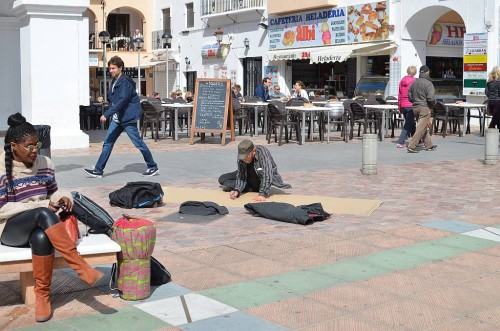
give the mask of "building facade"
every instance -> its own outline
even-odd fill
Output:
[[[7,116],[19,110],[33,124],[47,124],[52,126],[52,149],[88,147],[88,136],[79,129],[79,105],[87,105],[104,93],[103,61],[104,49],[97,36],[103,29],[111,33],[111,39],[106,48],[106,59],[116,54],[124,58],[128,74],[137,75],[137,66],[141,67],[140,94],[147,95],[157,91],[163,98],[172,90],[194,91],[196,77],[225,77],[242,86],[244,95],[252,95],[254,87],[267,75],[288,95],[295,80],[303,80],[309,92],[319,95],[354,95],[357,82],[363,77],[377,77],[388,83],[384,93],[396,95],[399,81],[405,74],[407,66],[427,64],[431,69],[431,74],[443,95],[454,95],[472,101],[482,101],[485,74],[499,61],[498,46],[500,0],[421,0],[417,2],[408,0],[369,1],[365,0],[288,0],[284,6],[281,0],[155,0],[142,1],[121,0],[9,0],[0,2],[0,42],[7,46],[2,53],[0,89],[0,131],[7,128]],[[143,47],[139,52],[133,45],[135,29],[145,38]],[[166,57],[166,46],[161,37],[167,32],[173,36]]]

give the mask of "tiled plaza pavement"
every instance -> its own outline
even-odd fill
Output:
[[[277,222],[251,216],[240,208],[230,208],[227,216],[204,218],[178,215],[179,205],[167,202],[162,208],[125,211],[157,222],[157,240],[154,256],[162,262],[173,275],[173,282],[154,289],[150,299],[134,302],[121,301],[107,287],[107,278],[98,289],[88,289],[68,270],[56,270],[52,290],[54,316],[50,322],[39,324],[34,323],[33,309],[20,304],[18,275],[2,275],[0,286],[0,329],[53,330],[259,330],[500,330],[500,216],[500,166],[486,166],[481,163],[484,151],[483,139],[474,134],[464,137],[433,138],[440,148],[436,151],[408,154],[389,140],[379,144],[379,163],[377,176],[364,176],[360,173],[361,157],[360,139],[347,144],[337,141],[329,145],[314,142],[301,146],[290,144],[279,147],[275,144],[270,145],[283,178],[293,186],[291,193],[380,200],[385,202],[369,216],[334,215],[326,221],[305,226]],[[81,168],[92,164],[98,156],[100,132],[92,132],[93,143],[90,149],[52,153],[60,186],[84,193],[107,208],[113,217],[119,217],[124,210],[108,206],[108,193],[129,181],[143,179],[138,175],[144,167],[139,154],[124,138],[116,147],[103,180],[84,178]],[[160,166],[161,175],[152,179],[165,186],[215,188],[218,175],[234,167],[236,142],[223,147],[216,143],[190,145],[184,137],[180,142],[147,140]],[[181,301],[185,301],[189,311],[189,321]],[[254,141],[265,144],[263,135]],[[109,273],[109,265],[100,269]]]

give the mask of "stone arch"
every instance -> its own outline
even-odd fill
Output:
[[[424,8],[416,12],[408,19],[404,25],[402,33],[402,39],[421,40],[427,40],[427,39],[431,25],[442,16],[450,11],[454,11],[461,17],[465,25],[467,22],[463,19],[464,17],[457,8],[452,8],[447,6],[439,5],[435,5]]]

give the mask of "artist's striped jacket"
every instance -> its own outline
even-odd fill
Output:
[[[256,154],[254,158],[254,164],[256,172],[261,181],[259,191],[259,195],[267,197],[269,194],[271,185],[281,188],[291,188],[291,185],[284,183],[280,175],[277,170],[277,167],[269,151],[266,147],[260,145],[256,145]],[[242,192],[245,188],[247,184],[247,165],[242,160],[238,160],[238,172],[235,186],[235,190]]]
[[[10,218],[22,212],[39,207],[48,207],[50,201],[56,202],[63,196],[69,195],[59,192],[54,172],[54,167],[51,160],[44,156],[39,155],[31,168],[27,168],[22,162],[13,161],[13,171],[12,171],[14,187],[12,191],[7,190],[8,184],[5,167],[5,153],[1,153],[0,158],[0,232],[1,234],[6,221]]]

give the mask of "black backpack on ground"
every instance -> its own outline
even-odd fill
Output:
[[[112,232],[114,221],[110,215],[101,207],[89,198],[78,192],[71,192],[73,199],[73,207],[72,211],[76,216],[78,220],[86,225],[90,228],[87,232],[94,234],[102,233],[110,236]]]
[[[151,261],[150,266],[151,274],[150,285],[153,286],[160,286],[167,283],[171,281],[171,275],[165,267],[157,260],[152,256],[151,257]]]
[[[162,200],[164,193],[160,184],[152,182],[142,181],[137,182],[130,182],[122,188],[112,192],[109,195],[111,205],[129,209],[132,208],[139,208],[154,207],[162,204]]]

